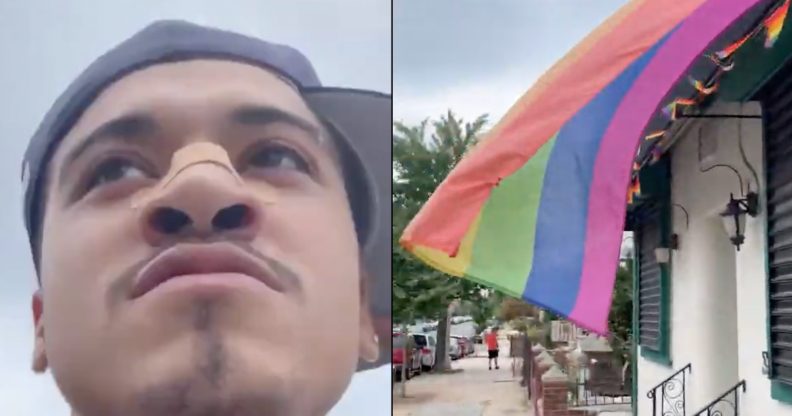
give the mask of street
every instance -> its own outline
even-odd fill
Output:
[[[490,416],[513,415],[534,415],[526,398],[525,389],[519,386],[519,376],[512,376],[512,360],[509,356],[508,344],[501,339],[500,346],[499,370],[487,370],[487,351],[483,345],[476,345],[476,354],[452,362],[454,372],[445,374],[426,373],[410,380],[407,384],[407,398],[400,398],[398,384],[394,389],[393,416]]]

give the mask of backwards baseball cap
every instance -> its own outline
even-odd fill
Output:
[[[48,112],[30,141],[23,160],[24,210],[25,222],[34,259],[38,260],[44,204],[47,166],[59,144],[86,109],[107,86],[129,74],[155,64],[200,59],[215,59],[235,61],[261,67],[274,72],[285,78],[297,88],[308,105],[317,115],[331,133],[339,151],[344,178],[359,242],[363,248],[364,259],[372,274],[371,291],[371,307],[375,315],[390,315],[391,290],[390,267],[390,165],[391,96],[377,92],[322,86],[311,64],[305,56],[291,47],[267,42],[235,33],[181,21],[168,20],[153,23],[97,59],[72,82]]]

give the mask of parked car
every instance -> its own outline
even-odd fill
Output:
[[[467,349],[465,340],[463,337],[451,335],[449,339],[455,340],[459,347],[459,358],[464,358],[467,354]]]
[[[458,338],[451,337],[450,336],[449,341],[449,355],[452,360],[456,360],[462,357],[462,352]]]
[[[473,342],[472,337],[464,337],[466,342],[467,355],[473,355],[475,352],[475,347]]]
[[[405,361],[404,356],[406,347],[407,362],[408,364],[405,368],[405,375],[408,380],[415,375],[420,375],[422,371],[421,360],[421,356],[417,352],[415,342],[412,336],[406,339],[402,333],[393,333],[392,340],[392,366],[393,376],[395,381],[401,381],[402,367]]]
[[[467,337],[468,343],[467,343],[469,351],[468,354],[470,355],[474,355],[475,353],[475,344],[473,339],[471,338],[473,337]]]
[[[471,339],[461,336],[455,335],[451,335],[451,338],[455,338],[458,340],[460,347],[462,357],[470,355],[474,353],[474,347],[473,342]]]
[[[418,350],[420,354],[420,360],[423,371],[430,371],[434,368],[436,359],[436,341],[433,335],[427,334],[412,334]]]

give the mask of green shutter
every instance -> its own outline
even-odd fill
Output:
[[[657,164],[641,171],[642,200],[630,215],[631,227],[635,233],[637,277],[636,302],[637,340],[643,357],[664,365],[671,365],[670,349],[671,329],[670,311],[671,303],[671,281],[669,264],[660,264],[656,262],[655,249],[668,247],[671,233],[670,166],[670,159],[666,157]]]
[[[766,239],[767,247],[767,283],[769,376],[772,380],[771,394],[773,398],[792,404],[792,157],[792,66],[786,65],[758,94],[756,98],[762,102],[764,117],[764,140],[767,195]]]

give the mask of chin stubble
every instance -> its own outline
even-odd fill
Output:
[[[227,365],[226,352],[220,336],[217,332],[213,324],[213,304],[207,300],[196,304],[194,310],[194,327],[197,333],[197,344],[195,348],[197,356],[195,360],[196,370],[210,386],[217,388],[221,388],[227,372]]]
[[[142,413],[147,415],[210,416],[251,414],[240,411],[240,403],[228,403],[221,393],[228,369],[226,350],[214,324],[214,305],[209,301],[202,301],[195,304],[192,310],[192,323],[196,338],[191,365],[194,367],[191,375],[154,386],[141,395],[140,406]]]

